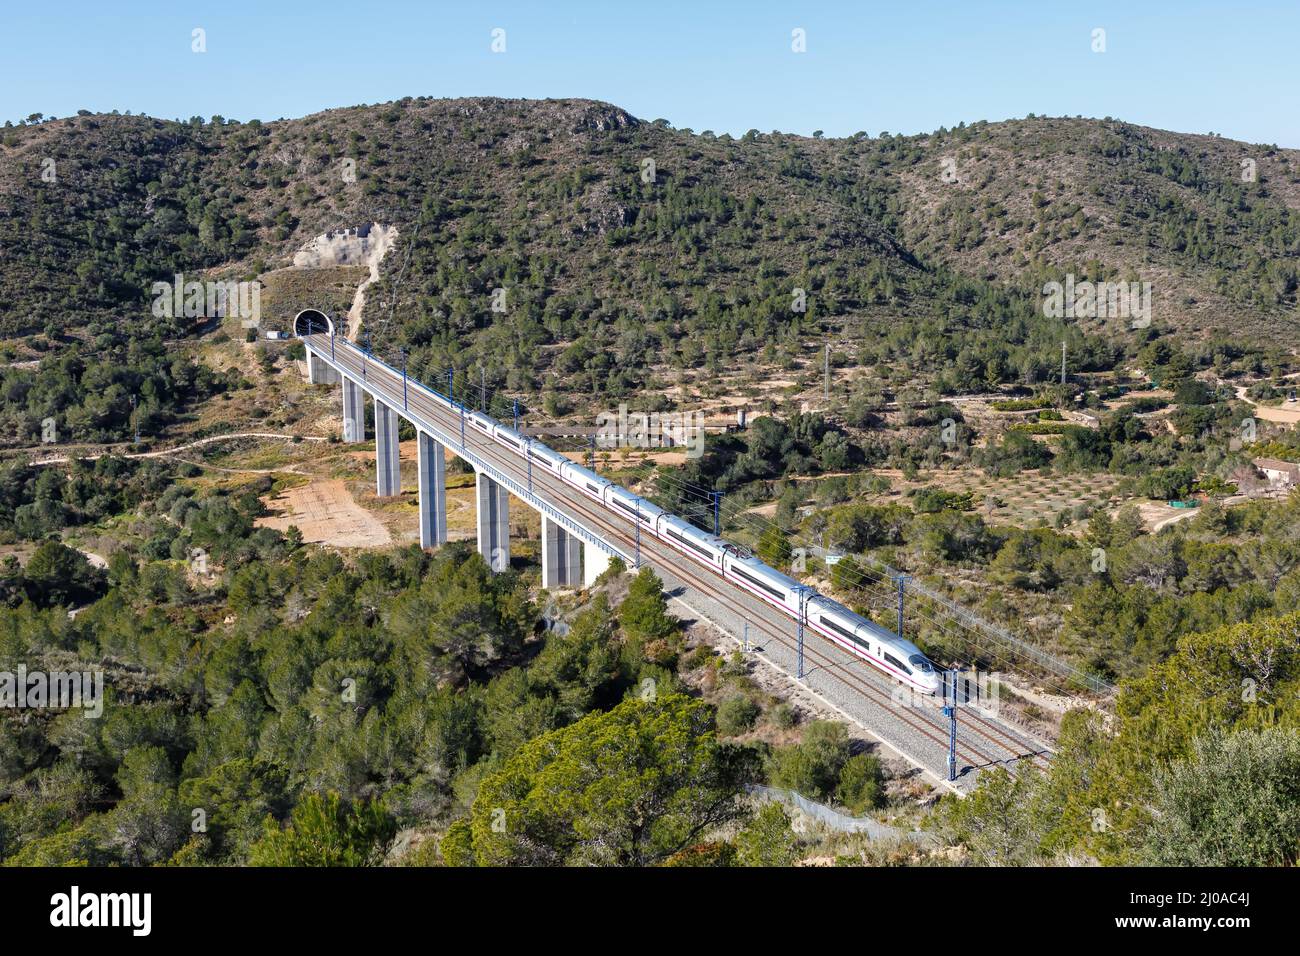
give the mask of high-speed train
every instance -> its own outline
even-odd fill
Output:
[[[467,426],[484,434],[538,468],[543,468],[611,511],[639,524],[643,533],[649,533],[682,554],[797,620],[801,613],[800,590],[808,592],[803,602],[804,625],[912,688],[931,694],[939,692],[941,680],[933,665],[915,645],[763,563],[746,550],[699,529],[542,444],[480,413],[471,412],[435,393],[438,400],[465,415]]]

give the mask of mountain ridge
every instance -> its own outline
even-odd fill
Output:
[[[632,316],[659,327],[680,351],[691,333],[703,330],[729,355],[746,339],[801,338],[818,329],[857,342],[874,323],[971,316],[973,302],[985,301],[981,323],[1036,311],[1042,284],[1066,276],[1152,282],[1157,326],[1205,341],[1228,336],[1273,346],[1297,329],[1297,264],[1300,260],[1300,152],[1101,120],[1035,117],[942,129],[923,135],[827,139],[753,130],[739,138],[684,131],[592,99],[517,100],[420,98],[327,110],[298,119],[245,123],[89,114],[3,130],[0,168],[0,335],[34,337],[63,311],[102,328],[143,314],[151,281],[177,271],[252,276],[287,264],[311,237],[366,221],[396,225],[402,236],[368,294],[364,320],[378,327],[400,309],[394,343],[433,350],[444,362],[490,353],[496,325],[521,344],[570,346],[581,334],[565,322],[579,312],[589,329]],[[528,328],[503,322],[489,307],[492,288],[516,289]],[[1106,337],[1127,331],[1120,322],[1079,322],[1081,334]],[[806,290],[807,313],[790,309],[799,288]],[[1254,182],[1242,182],[1244,159],[1254,162]]]

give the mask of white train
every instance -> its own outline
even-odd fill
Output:
[[[482,414],[465,410],[467,427],[484,434],[538,468],[548,470],[607,509],[639,523],[643,532],[652,535],[692,560],[797,620],[800,614],[800,590],[808,591],[803,603],[804,625],[910,687],[932,695],[941,689],[941,677],[917,646],[761,562],[746,550],[698,528],[549,448]],[[436,393],[431,393],[444,404],[458,412],[460,407]]]

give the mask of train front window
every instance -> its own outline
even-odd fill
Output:
[[[929,673],[933,672],[933,665],[923,656],[919,654],[914,654],[907,659],[911,665],[923,673]]]

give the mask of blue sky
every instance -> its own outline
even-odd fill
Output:
[[[417,96],[587,97],[612,102],[645,119],[666,118],[676,126],[739,134],[750,128],[841,136],[860,130],[914,133],[971,121],[1038,114],[1110,116],[1159,127],[1300,148],[1300,2],[1209,3],[1196,0],[941,2],[910,0],[811,3],[606,0],[602,2],[333,2],[55,2],[7,4],[0,45],[0,120],[116,109],[171,118],[218,114],[243,120],[300,116],[326,108]],[[191,53],[191,30],[206,30],[207,53]],[[807,53],[791,52],[791,30],[806,30]],[[506,52],[491,53],[492,29],[505,29]],[[1106,52],[1092,52],[1092,30],[1105,29]]]

